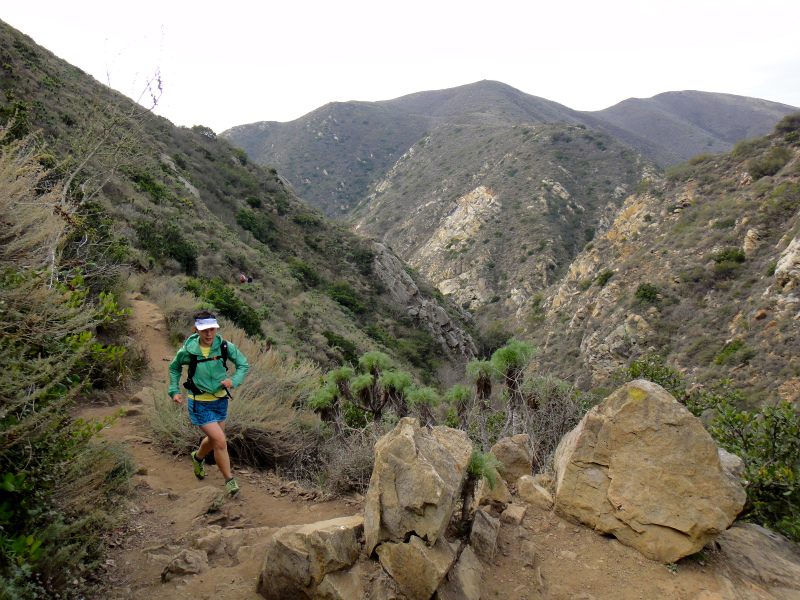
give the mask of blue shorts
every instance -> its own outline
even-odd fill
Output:
[[[191,422],[195,425],[201,426],[209,423],[225,421],[227,417],[228,401],[227,396],[214,401],[196,401],[192,398],[188,398],[187,403]]]

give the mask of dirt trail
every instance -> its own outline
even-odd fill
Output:
[[[223,479],[215,467],[207,468],[207,478],[201,482],[194,477],[188,456],[172,456],[154,447],[145,421],[153,400],[146,396],[144,404],[132,406],[129,414],[104,431],[105,438],[124,441],[139,466],[129,520],[108,539],[108,554],[98,598],[113,600],[169,599],[174,600],[259,600],[255,585],[263,555],[263,545],[273,531],[279,527],[355,514],[363,508],[355,499],[331,499],[293,483],[279,480],[274,474],[235,469],[243,491],[237,499],[225,503],[218,512],[208,513],[207,508],[223,491]],[[630,600],[664,598],[714,600],[723,598],[713,564],[704,565],[686,558],[672,568],[648,560],[614,540],[560,519],[556,514],[530,506],[521,526],[502,525],[495,565],[485,565],[482,598],[536,599]],[[134,335],[150,355],[150,367],[142,385],[166,389],[167,365],[176,352],[168,342],[166,326],[156,306],[136,296],[132,299]],[[170,560],[191,543],[189,538],[214,531],[221,540],[209,554],[208,567],[198,575],[186,575],[162,584],[161,573]],[[520,548],[525,539],[535,546],[543,588],[535,570],[522,564]],[[83,407],[79,416],[100,418],[119,410],[119,406]]]

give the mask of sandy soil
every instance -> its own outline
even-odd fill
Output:
[[[223,492],[223,479],[215,467],[207,468],[207,478],[201,482],[194,477],[189,457],[166,454],[153,445],[145,420],[149,407],[146,401],[105,431],[105,437],[126,442],[139,467],[128,521],[108,537],[108,558],[98,577],[102,587],[96,597],[111,600],[182,599],[255,600],[261,597],[254,590],[266,541],[274,530],[286,525],[312,522],[358,513],[363,507],[357,498],[334,498],[281,479],[274,474],[235,469],[243,490],[238,498],[225,502],[217,512],[207,512],[208,508]],[[648,560],[616,541],[532,506],[521,525],[502,525],[495,564],[485,565],[482,598],[526,599],[530,598],[620,600],[665,598],[711,600],[729,597],[721,592],[716,553],[707,553],[708,565],[687,558],[670,567]],[[149,350],[150,370],[142,385],[160,385],[167,381],[167,364],[176,351],[168,342],[165,324],[155,305],[134,296],[133,330],[141,345]],[[224,541],[209,557],[208,568],[198,575],[187,575],[162,584],[161,573],[169,561],[188,545],[191,535],[208,531],[208,526],[220,526]],[[538,567],[525,566],[520,549],[525,539],[535,546]],[[119,406],[83,407],[80,417],[102,417],[119,410]]]

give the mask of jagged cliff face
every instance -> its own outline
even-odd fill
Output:
[[[445,353],[469,359],[477,354],[476,347],[470,335],[458,323],[463,320],[464,315],[460,315],[460,319],[454,320],[434,298],[425,298],[421,293],[419,287],[404,269],[402,263],[382,244],[376,242],[373,246],[375,253],[373,272],[386,288],[389,294],[399,305],[404,307],[406,316],[418,323],[427,330]]]
[[[610,226],[571,263],[564,278],[547,289],[539,303],[520,306],[520,315],[528,314],[523,336],[533,338],[543,347],[542,365],[562,374],[572,372],[585,388],[606,385],[612,372],[644,355],[660,354],[694,383],[727,377],[753,393],[753,399],[778,398],[798,399],[800,374],[796,366],[800,348],[797,338],[797,319],[800,306],[800,244],[798,240],[800,197],[800,151],[791,130],[739,146],[732,154],[702,157],[675,170],[668,178],[653,182],[647,191],[628,196]]]
[[[623,199],[645,175],[655,175],[655,167],[635,153],[603,135],[581,126],[532,124],[528,126],[490,127],[482,124],[439,127],[408,151],[357,209],[354,230],[379,237],[457,305],[475,312],[480,323],[503,318],[516,328],[524,322],[524,307],[561,275],[577,252],[598,232],[606,228]]]

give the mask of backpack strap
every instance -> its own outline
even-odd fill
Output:
[[[188,370],[188,376],[187,380],[184,384],[184,387],[196,395],[204,393],[205,392],[194,384],[193,379],[196,372],[197,364],[203,362],[221,360],[226,373],[227,371],[228,345],[227,341],[223,339],[220,347],[221,355],[207,358],[198,358],[198,356],[194,354],[190,354],[190,360]]]

